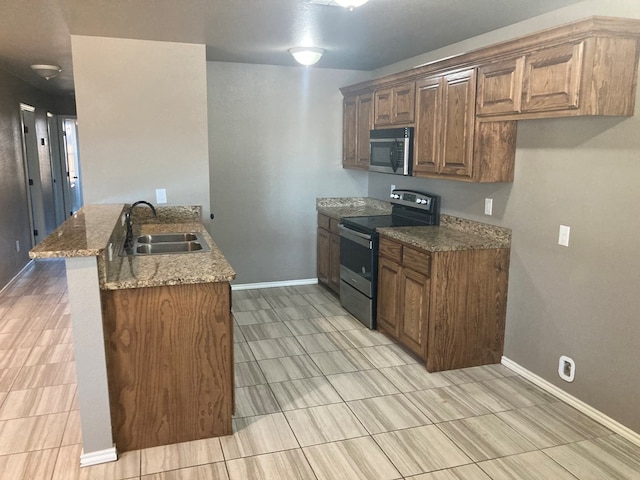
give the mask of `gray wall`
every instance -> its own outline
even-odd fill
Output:
[[[351,71],[208,62],[209,130],[212,210],[216,215],[212,228],[212,235],[238,274],[236,284],[315,278],[316,213],[315,197],[352,196],[367,195],[367,173],[341,169],[342,141],[342,97],[338,88],[369,78],[367,73]]]
[[[28,251],[31,247],[29,216],[24,171],[21,135],[20,110],[19,106],[21,102],[36,107],[36,134],[38,138],[48,138],[46,116],[47,111],[55,112],[55,97],[40,91],[23,81],[0,69],[0,280],[0,288],[6,285],[29,261]],[[43,182],[50,178],[50,161],[48,147],[38,147]],[[45,208],[52,207],[52,198],[48,196],[45,200]],[[20,241],[21,251],[16,252],[15,241]],[[49,183],[49,195],[51,187]]]
[[[208,220],[209,196],[209,169],[207,129],[206,66],[204,45],[200,45],[72,35],[72,45],[82,172],[84,203],[131,203],[142,199],[156,203],[156,188],[166,188],[168,205],[203,205],[203,217]]]
[[[511,228],[513,232],[507,318],[505,353],[507,357],[639,433],[640,419],[637,400],[640,396],[640,379],[638,375],[640,327],[638,320],[640,275],[640,223],[638,219],[640,160],[640,97],[637,93],[636,116],[629,118],[582,118],[520,121],[518,127],[515,181],[511,184],[470,185],[451,181],[407,179],[380,174],[370,174],[369,195],[386,199],[390,184],[427,190],[443,195],[443,212]],[[575,18],[605,13],[600,5],[590,1],[457,45],[457,52],[516,36]],[[607,2],[607,15],[640,18],[640,2]],[[568,355],[576,361],[576,378],[572,384],[559,379],[557,371],[559,355]],[[566,248],[557,244],[559,224],[571,226],[570,246]],[[454,53],[450,48],[403,64],[415,64]],[[494,198],[494,217],[482,215],[485,197]]]

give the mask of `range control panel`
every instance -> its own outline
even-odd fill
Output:
[[[434,213],[439,210],[439,196],[425,192],[421,192],[417,191],[400,189],[395,189],[390,193],[391,203],[393,204],[406,206],[428,211]]]

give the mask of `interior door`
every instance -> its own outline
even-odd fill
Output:
[[[58,226],[68,217],[65,214],[66,208],[64,204],[64,191],[66,180],[66,167],[61,154],[60,139],[61,138],[57,116],[47,112],[47,122],[49,142],[49,150],[51,166],[51,174],[53,194],[55,218],[55,225]]]
[[[27,198],[32,247],[34,246],[46,236],[46,230],[44,208],[42,198],[42,187],[41,182],[37,140],[35,122],[35,108],[28,105],[20,104],[20,111],[22,126],[22,137],[24,169],[26,182]]]
[[[65,204],[67,215],[72,215],[78,211],[83,204],[79,151],[77,121],[76,117],[60,117],[61,123],[61,129],[63,138],[62,145],[66,168],[65,197]]]

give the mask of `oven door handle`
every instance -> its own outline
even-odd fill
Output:
[[[339,224],[339,229],[340,235],[362,246],[372,249],[372,244],[370,235],[360,233],[343,226],[343,224]]]

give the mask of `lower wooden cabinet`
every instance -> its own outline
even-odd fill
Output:
[[[427,344],[426,339],[427,333],[425,327],[427,323],[422,320],[427,318],[428,312],[430,292],[430,281],[429,277],[416,272],[409,267],[403,267],[399,278],[400,282],[400,301],[398,305],[400,307],[399,326],[399,332],[398,339],[412,351],[423,357],[425,356],[426,348]]]
[[[398,302],[400,298],[400,278],[401,266],[396,262],[384,256],[380,256],[378,264],[378,289],[377,320],[378,328],[397,338],[399,335],[399,329]]]
[[[318,281],[328,286],[330,271],[329,273],[330,265],[330,239],[331,235],[328,230],[318,227],[317,232],[317,273]]]
[[[380,244],[378,295],[378,328],[415,353],[424,360],[428,371],[433,372],[500,362],[503,351],[509,262],[509,249],[470,250],[437,252],[428,252],[381,235]]]
[[[121,452],[230,434],[234,400],[233,341],[229,282],[127,289],[102,292],[102,303],[109,391],[114,441]]]
[[[338,232],[338,221],[323,214],[318,213],[318,218],[317,241],[317,275],[319,283],[326,285],[335,292],[339,294],[340,280],[340,238]]]

